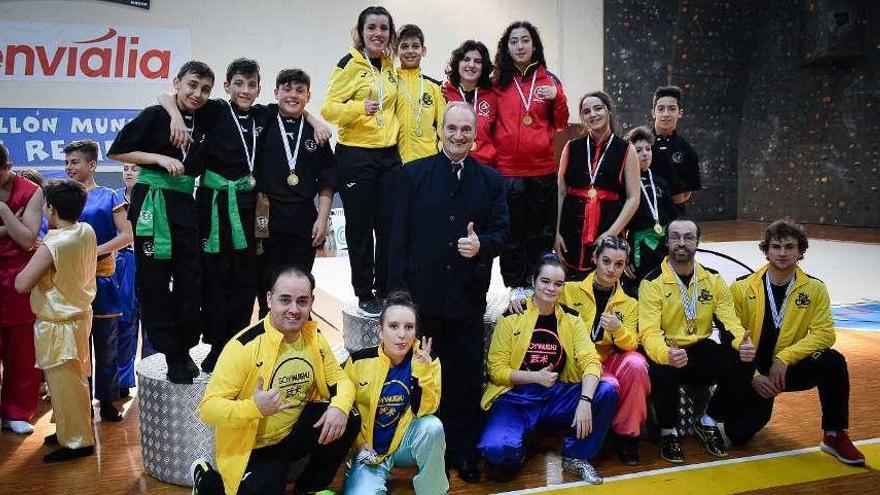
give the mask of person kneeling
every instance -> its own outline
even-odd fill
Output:
[[[539,262],[533,282],[535,291],[524,313],[505,316],[499,320],[492,338],[488,359],[489,383],[483,396],[482,407],[489,411],[487,424],[478,447],[490,465],[504,469],[517,469],[523,461],[525,453],[523,438],[540,427],[570,430],[564,441],[562,468],[577,474],[588,483],[599,484],[603,479],[588,462],[599,450],[610,427],[617,404],[617,392],[612,384],[599,381],[601,362],[584,323],[575,312],[558,304],[557,299],[564,288],[565,270],[561,262],[553,255],[547,255]]]
[[[201,420],[215,427],[215,449],[219,476],[205,460],[197,460],[193,467],[193,485],[195,494],[285,494],[289,464],[308,455],[310,460],[296,483],[296,494],[312,493],[325,489],[331,482],[360,428],[360,416],[349,414],[354,398],[354,385],[338,364],[328,343],[310,317],[315,283],[311,274],[290,264],[276,270],[268,294],[269,315],[255,325],[240,332],[228,342],[221,353],[198,410]]]
[[[356,405],[363,421],[354,459],[350,463],[344,490],[348,495],[386,493],[385,481],[394,466],[417,466],[418,473],[412,480],[416,495],[446,494],[449,488],[444,459],[446,443],[442,422],[432,414],[437,410],[441,392],[441,367],[439,359],[431,359],[431,338],[423,338],[420,346],[416,340],[417,324],[417,310],[407,292],[394,292],[388,296],[379,318],[380,345],[355,352],[346,371],[357,385]]]

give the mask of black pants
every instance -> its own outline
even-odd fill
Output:
[[[254,234],[255,226],[255,204],[254,193],[239,193],[237,198],[239,214],[247,242],[246,249],[233,249],[226,195],[224,191],[218,195],[219,238],[220,244],[219,253],[207,253],[202,250],[203,283],[202,318],[206,342],[221,349],[235,334],[249,325],[252,317],[257,288],[257,266]],[[200,231],[200,238],[204,244],[210,234],[212,189],[198,188],[197,195]]]
[[[741,365],[738,352],[728,345],[720,344],[706,338],[686,348],[688,359],[687,365],[681,368],[655,363],[649,359],[649,374],[651,382],[651,399],[660,428],[674,428],[678,423],[679,386],[683,384],[706,386],[717,384],[717,388],[709,403],[708,414],[717,420],[729,407],[726,402],[731,397],[728,391],[732,389],[733,383],[746,379],[750,374],[749,367]]]
[[[260,317],[264,317],[268,312],[267,293],[270,289],[270,281],[272,275],[278,267],[287,264],[293,264],[311,272],[316,254],[316,248],[312,246],[311,227],[308,234],[291,234],[271,233],[269,238],[259,240],[263,246],[263,253],[257,257],[258,271],[258,286],[257,295]]]
[[[134,235],[134,249],[137,268],[135,278],[136,292],[140,306],[141,322],[156,351],[167,354],[186,352],[197,343],[202,328],[199,313],[201,305],[202,273],[200,261],[199,234],[195,203],[191,195],[176,192],[164,191],[172,242],[172,258],[165,260],[155,259],[153,238]],[[135,227],[148,187],[137,183],[133,188],[129,215],[129,219]]]
[[[420,328],[422,335],[433,339],[432,344],[433,353],[443,363],[442,374],[443,391],[437,415],[443,424],[447,443],[446,458],[449,463],[458,463],[473,455],[482,430],[483,416],[480,404],[482,393],[482,379],[484,343],[483,316],[460,319],[451,319],[422,316]]]
[[[328,403],[307,403],[290,433],[279,444],[252,450],[245,472],[245,476],[238,489],[238,495],[282,495],[286,493],[286,483],[290,464],[310,454],[309,461],[296,483],[297,490],[303,492],[319,491],[325,489],[332,482],[338,468],[345,459],[351,445],[359,432],[361,420],[359,416],[350,413],[344,434],[337,440],[327,445],[319,445],[318,440],[321,429],[313,427],[328,407]],[[195,491],[200,495],[225,495],[222,479],[218,473],[213,472],[201,479]]]
[[[389,238],[393,208],[392,199],[396,181],[401,169],[400,155],[395,147],[371,149],[336,144],[336,155],[339,172],[338,188],[343,204],[346,218],[345,233],[351,269],[352,286],[357,297],[368,297],[375,291],[377,295],[385,297]],[[375,232],[375,244],[373,238]]]
[[[788,367],[785,378],[786,387],[784,391],[805,391],[817,386],[822,412],[822,430],[842,430],[848,428],[849,381],[847,364],[844,356],[834,349],[827,349],[818,352]],[[774,399],[766,399],[757,394],[751,385],[751,372],[748,380],[738,381],[728,392],[733,397],[728,401],[730,408],[725,418],[716,418],[724,421],[725,431],[732,442],[738,445],[747,442],[769,422],[772,414]]]
[[[555,174],[535,177],[504,177],[507,194],[507,200],[509,211],[509,227],[505,245],[500,258],[500,267],[505,285],[509,287],[530,287],[530,275],[540,256],[552,250],[555,237],[557,210],[557,179]]]

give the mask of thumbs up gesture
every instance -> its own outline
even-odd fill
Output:
[[[283,402],[277,389],[263,390],[264,385],[264,381],[262,377],[258,377],[254,393],[253,398],[260,412],[264,417],[269,416],[278,412],[298,406],[298,401],[288,402]]]
[[[368,116],[374,115],[379,109],[380,105],[379,101],[373,99],[373,95],[372,88],[370,88],[367,96],[365,102],[365,111]]]
[[[465,258],[471,258],[477,255],[480,249],[480,242],[478,237],[474,230],[474,222],[469,222],[467,226],[467,231],[466,236],[458,239],[458,251],[461,256]]]
[[[752,341],[750,337],[750,331],[746,330],[744,336],[742,340],[739,348],[740,360],[743,362],[751,362],[755,359],[756,353],[756,348]]]
[[[670,365],[676,368],[681,368],[687,365],[688,361],[688,358],[686,350],[678,348],[674,342],[669,342],[668,358],[669,365]]]

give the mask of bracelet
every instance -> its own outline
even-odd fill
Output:
[[[592,404],[593,400],[594,399],[586,395],[580,395],[580,399],[578,400],[585,401],[588,403]]]

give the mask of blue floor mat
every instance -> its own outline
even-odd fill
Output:
[[[858,303],[833,307],[832,312],[836,327],[863,330],[880,331],[880,301],[864,301]]]

